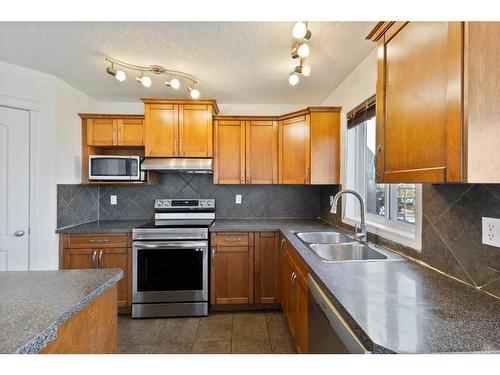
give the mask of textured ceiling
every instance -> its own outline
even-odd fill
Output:
[[[295,63],[290,57],[292,22],[168,22],[150,23],[128,22],[86,22],[68,23],[21,22],[17,23],[0,23],[0,60],[54,75],[98,100],[132,102],[141,97],[188,97],[187,91],[175,91],[164,86],[161,77],[153,77],[153,85],[148,90],[134,81],[134,73],[127,71],[127,81],[119,83],[106,73],[105,55],[137,65],[161,64],[170,69],[185,71],[197,77],[199,81],[198,87],[203,98],[216,98],[220,103],[319,104],[333,90],[374,47],[373,43],[363,40],[374,24],[370,22],[310,22],[309,27],[312,31],[310,63],[312,67],[311,76],[292,88],[287,82],[287,78]]]

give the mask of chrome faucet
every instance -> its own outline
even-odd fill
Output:
[[[354,231],[354,238],[359,241],[365,243],[367,242],[367,235],[365,217],[365,205],[363,197],[355,191],[350,189],[345,189],[340,191],[334,196],[332,206],[330,212],[336,215],[337,211],[337,204],[340,197],[344,194],[348,193],[354,195],[358,200],[360,204],[361,218],[360,232],[358,233],[355,224]]]

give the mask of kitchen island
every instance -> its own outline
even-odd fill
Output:
[[[121,269],[88,269],[85,270],[35,271],[14,271],[0,272],[0,353],[34,354],[39,353],[116,353],[117,310],[116,299],[116,284],[124,275]]]

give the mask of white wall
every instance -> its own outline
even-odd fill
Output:
[[[341,117],[341,177],[342,183],[344,176],[345,146],[347,127],[347,119],[346,114],[353,109],[363,101],[375,94],[377,74],[377,52],[376,47],[330,94],[320,105],[342,106]]]

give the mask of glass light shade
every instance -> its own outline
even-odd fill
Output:
[[[115,76],[115,77],[118,81],[122,82],[126,79],[126,75],[124,71],[120,70],[117,70]]]
[[[290,74],[288,80],[289,84],[293,86],[297,85],[299,82],[299,75],[293,72],[293,73]]]
[[[180,85],[180,81],[178,79],[174,78],[175,79],[170,80],[170,86],[174,89],[179,89]]]
[[[152,83],[152,82],[151,78],[147,76],[143,76],[140,80],[141,84],[145,87],[150,87]]]
[[[299,57],[303,58],[308,57],[310,53],[310,49],[308,45],[305,43],[301,43],[303,44],[300,44],[297,50],[297,53]]]
[[[304,22],[300,21],[294,25],[294,26],[292,30],[292,34],[294,38],[298,39],[302,39],[306,36],[307,32],[307,28]]]
[[[192,89],[191,91],[190,89],[190,94],[193,99],[198,99],[200,96],[200,92],[196,89]]]
[[[302,73],[301,71],[302,75],[303,75],[307,77],[310,75],[311,71],[311,66],[307,64],[304,64],[302,67]]]

